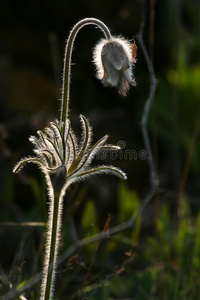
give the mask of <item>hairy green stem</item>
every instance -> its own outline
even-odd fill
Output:
[[[67,43],[65,53],[64,65],[63,76],[62,97],[61,110],[60,119],[63,123],[63,127],[62,130],[63,136],[66,126],[66,121],[68,116],[69,108],[69,100],[70,80],[71,61],[71,57],[73,48],[74,41],[78,32],[83,26],[92,24],[97,26],[102,30],[104,34],[107,39],[111,39],[111,34],[108,28],[104,23],[97,19],[93,18],[86,18],[80,21],[75,25],[70,33]]]
[[[52,266],[51,270],[48,270],[47,281],[45,295],[45,300],[49,300],[51,298],[53,286],[53,279],[55,270],[55,266],[56,254],[58,246],[59,241],[58,240],[58,234],[59,229],[58,227],[59,209],[59,196],[57,195],[54,200],[54,211],[52,228],[51,243],[50,250],[49,267]]]
[[[54,193],[54,197],[51,197],[50,201],[51,201],[49,210],[49,214],[47,230],[47,236],[46,249],[44,265],[44,272],[42,284],[41,296],[40,300],[48,300],[53,299],[53,293],[55,276],[57,256],[59,245],[61,226],[62,209],[63,203],[62,205],[63,199],[63,198],[60,190],[60,194],[59,192]]]

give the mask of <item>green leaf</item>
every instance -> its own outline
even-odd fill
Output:
[[[84,208],[81,221],[82,231],[83,232],[82,236],[86,237],[87,236],[91,236],[98,233],[99,231],[97,220],[96,211],[94,203],[92,200],[88,200]],[[96,243],[89,245],[86,246],[86,249],[89,253],[89,257],[91,257],[96,248]]]
[[[74,159],[68,171],[68,174],[70,174],[74,172],[77,168],[83,157],[88,146],[90,142],[90,138],[91,132],[88,121],[87,120],[83,115],[80,115],[83,128],[83,133],[84,141],[81,149],[76,159],[75,155],[74,154]]]
[[[73,182],[80,180],[86,179],[88,177],[93,175],[104,174],[109,174],[114,175],[122,179],[126,179],[127,178],[125,173],[121,170],[120,169],[113,166],[106,166],[102,165],[102,166],[97,167],[87,170],[86,170],[82,172],[76,172],[68,178],[71,179],[72,179]]]
[[[119,190],[119,200],[118,204],[119,208],[119,222],[121,223],[126,221],[130,218],[136,215],[137,212],[140,204],[139,197],[137,193],[133,190],[130,190],[125,183],[121,183]],[[140,217],[139,215],[135,223],[135,227],[132,233],[131,239],[134,241],[137,241],[139,237],[140,229]]]

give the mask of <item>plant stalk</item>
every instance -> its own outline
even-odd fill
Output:
[[[69,36],[66,46],[64,64],[63,76],[62,95],[61,109],[60,120],[63,122],[62,133],[64,137],[64,133],[66,126],[66,121],[68,116],[69,110],[69,101],[70,81],[71,59],[74,41],[79,30],[86,25],[88,25],[92,24],[97,26],[102,30],[104,34],[107,39],[111,39],[112,37],[110,32],[108,28],[104,23],[97,19],[93,18],[85,18],[77,23],[73,28],[70,33]]]
[[[47,236],[46,249],[44,266],[44,275],[43,279],[42,288],[41,300],[49,300],[53,298],[54,281],[55,279],[56,266],[57,256],[59,245],[61,226],[62,208],[63,204],[62,203],[63,198],[60,190],[60,194],[59,192],[54,193],[54,197],[49,201],[51,201],[49,211],[49,215],[47,229]]]

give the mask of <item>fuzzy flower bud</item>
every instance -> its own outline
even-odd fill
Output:
[[[136,85],[132,72],[132,68],[136,60],[135,61],[137,47],[135,43],[131,46],[130,42],[120,37],[116,38],[112,37],[114,38],[107,40],[103,39],[98,43],[94,49],[93,56],[93,60],[96,66],[97,72],[97,78],[101,80],[104,86],[110,86],[117,87],[119,93],[125,96],[131,85]]]

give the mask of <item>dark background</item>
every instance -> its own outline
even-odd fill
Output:
[[[192,212],[192,216],[196,216],[199,209],[200,183],[199,97],[200,68],[199,41],[200,28],[199,15],[199,0],[149,1],[134,0],[126,1],[102,0],[50,1],[0,1],[0,170],[0,263],[6,275],[13,266],[13,258],[21,251],[14,248],[24,240],[23,234],[31,236],[27,243],[32,239],[36,248],[41,243],[40,237],[45,228],[29,231],[25,228],[6,225],[6,222],[46,222],[47,211],[45,183],[43,177],[35,167],[30,165],[17,175],[11,173],[15,164],[21,157],[32,155],[32,147],[28,140],[29,136],[48,125],[49,121],[59,118],[63,61],[65,45],[69,32],[75,23],[85,17],[93,17],[101,19],[110,28],[112,35],[122,35],[131,40],[134,34],[138,48],[137,62],[134,69],[137,86],[131,88],[126,98],[122,96],[113,88],[105,88],[95,77],[95,69],[92,60],[92,49],[102,36],[101,31],[92,26],[86,26],[78,33],[73,52],[71,81],[70,116],[74,131],[81,137],[79,115],[83,114],[90,120],[94,135],[94,142],[105,134],[109,133],[109,143],[125,142],[125,150],[134,150],[136,154],[133,159],[118,159],[114,162],[107,156],[105,163],[111,163],[123,169],[128,175],[126,185],[141,201],[149,189],[150,178],[147,160],[141,160],[138,156],[139,150],[145,150],[140,125],[145,102],[149,94],[150,78],[145,60],[137,40],[137,36],[143,14],[145,14],[144,41],[155,70],[158,85],[148,125],[153,152],[161,188],[163,192],[157,201],[153,201],[146,213],[142,225],[144,233],[153,231],[157,205],[164,202],[169,202],[172,216],[176,216],[179,194],[188,202]],[[113,215],[113,224],[118,223],[119,209],[118,205],[120,180],[107,176],[98,176],[72,188],[73,196],[81,199],[81,204],[74,214],[78,228],[80,224],[79,219],[89,198],[95,204],[97,215],[97,223],[102,227],[109,212]],[[66,198],[64,214],[69,202]]]

